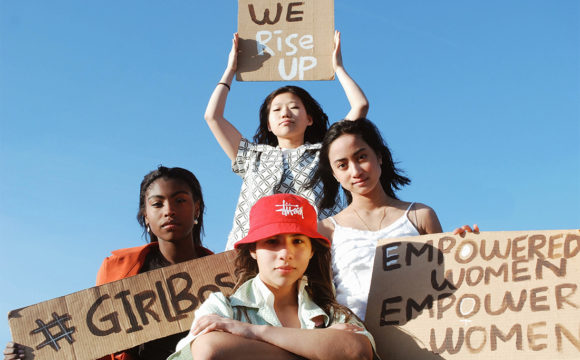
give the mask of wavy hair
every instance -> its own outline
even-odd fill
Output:
[[[387,195],[393,198],[398,199],[394,192],[411,183],[410,179],[402,174],[405,173],[398,168],[392,158],[391,152],[376,126],[369,120],[365,118],[352,121],[348,120],[343,120],[333,124],[328,130],[322,142],[319,165],[315,173],[307,185],[309,187],[314,187],[318,182],[322,182],[323,186],[323,194],[318,204],[319,210],[332,208],[335,204],[340,185],[333,176],[333,171],[329,159],[329,149],[331,144],[342,135],[349,134],[358,136],[372,148],[378,158],[382,160],[380,182],[383,189]],[[342,188],[348,205],[352,202],[352,194],[347,190]]]
[[[312,248],[315,253],[310,260],[304,275],[307,277],[307,284],[305,289],[312,300],[332,319],[337,317],[341,314],[345,315],[347,322],[354,314],[351,310],[337,302],[335,298],[332,281],[331,262],[331,255],[330,248],[324,245],[318,239],[311,239]],[[258,275],[259,271],[257,261],[251,257],[251,251],[255,251],[256,243],[240,245],[237,250],[235,262],[235,274],[237,278],[237,282],[234,291],[238,289],[246,281]]]
[[[307,127],[304,136],[304,141],[312,144],[321,142],[328,128],[328,117],[324,112],[318,102],[304,89],[296,86],[285,86],[275,90],[266,97],[260,108],[259,114],[260,124],[253,138],[254,143],[278,146],[278,139],[272,132],[268,130],[268,125],[271,103],[276,96],[285,93],[291,93],[300,98],[305,108],[307,113],[312,119],[313,123]]]

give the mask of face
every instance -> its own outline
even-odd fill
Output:
[[[343,187],[354,195],[358,194],[363,195],[370,193],[378,188],[382,189],[380,183],[381,170],[380,166],[382,162],[377,156],[374,150],[358,135],[346,134],[337,138],[329,147],[329,161],[335,178]]]
[[[190,188],[184,181],[176,179],[167,179],[159,178],[150,185],[145,197],[145,221],[153,233],[158,237],[159,241],[177,242],[184,241],[192,241],[192,232],[194,225],[194,219],[198,217],[199,213],[199,203],[194,200]]]
[[[306,128],[312,124],[312,119],[308,114],[300,98],[292,93],[282,93],[273,98],[270,107],[268,121],[268,130],[272,132],[277,138],[300,138],[302,142]]]
[[[260,278],[274,293],[278,290],[288,289],[296,284],[296,281],[302,278],[314,253],[312,247],[310,238],[301,234],[280,234],[257,242],[255,251],[251,251],[251,256],[257,260]]]

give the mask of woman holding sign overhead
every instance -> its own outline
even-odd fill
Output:
[[[285,86],[274,91],[266,97],[259,111],[259,125],[252,142],[243,137],[233,124],[224,118],[224,112],[227,99],[237,67],[238,47],[238,37],[235,33],[226,69],[212,94],[206,109],[205,118],[211,130],[224,151],[232,162],[232,170],[243,178],[243,182],[234,217],[233,226],[228,239],[227,249],[233,248],[233,244],[247,234],[249,210],[257,200],[264,196],[279,193],[292,193],[304,196],[316,207],[322,194],[321,184],[310,189],[305,186],[318,166],[320,144],[328,126],[328,118],[316,100],[304,89],[294,86]],[[337,30],[335,34],[335,42],[333,54],[333,67],[349,101],[351,108],[345,118],[351,120],[366,116],[369,105],[366,97],[361,89],[345,70],[342,61],[340,41],[340,34]],[[333,215],[340,211],[340,207],[336,206],[319,212],[320,219]]]

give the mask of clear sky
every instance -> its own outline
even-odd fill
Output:
[[[229,162],[203,120],[206,103],[225,67],[232,36],[237,27],[237,2],[233,0],[205,1],[188,0],[152,1],[0,0],[0,290],[0,346],[10,339],[6,312],[93,286],[98,267],[111,250],[145,244],[136,220],[139,184],[145,174],[159,165],[186,167],[199,177],[207,203],[205,245],[219,253],[225,246],[242,180],[231,172]],[[424,202],[435,209],[446,232],[461,224],[477,222],[484,231],[580,228],[580,3],[576,0],[449,0],[369,1],[335,0],[335,27],[342,32],[344,65],[370,99],[369,118],[378,124],[400,166],[412,180],[412,184],[397,194],[404,200]],[[247,138],[253,136],[258,123],[258,109],[265,96],[283,83],[261,82],[233,82],[225,114]],[[322,104],[332,122],[343,118],[349,107],[338,81],[299,82]]]

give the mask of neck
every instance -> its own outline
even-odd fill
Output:
[[[278,146],[283,149],[295,149],[304,144],[303,135],[300,139],[282,138],[278,137]]]
[[[177,242],[171,242],[159,239],[158,238],[159,245],[159,249],[164,258],[172,264],[175,264],[190,260],[197,258],[197,253],[194,245],[192,240]]]
[[[350,205],[351,206],[356,209],[358,209],[370,211],[377,208],[384,206],[389,205],[393,203],[394,199],[388,196],[383,189],[380,184],[372,191],[364,195],[354,194],[351,191],[352,197],[352,201]]]
[[[276,308],[281,307],[292,305],[296,305],[298,302],[298,282],[286,287],[274,287],[264,282],[264,283],[272,293],[274,296],[274,303]]]

